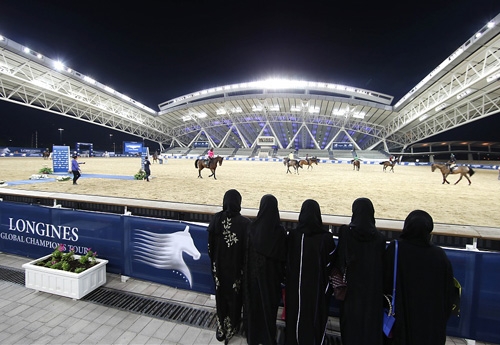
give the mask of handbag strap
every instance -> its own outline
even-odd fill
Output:
[[[398,242],[396,239],[395,244],[395,250],[394,265],[393,282],[392,301],[392,313],[395,314],[395,307],[396,287],[396,283],[398,259]]]

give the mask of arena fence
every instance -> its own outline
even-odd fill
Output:
[[[91,248],[101,257],[109,261],[107,268],[109,272],[203,293],[213,294],[213,283],[207,249],[207,235],[206,226],[214,213],[221,209],[217,206],[212,206],[155,201],[18,190],[2,188],[0,192],[0,251],[35,259],[47,255],[61,243],[74,249],[77,254],[83,254]],[[451,318],[448,324],[448,335],[500,344],[500,335],[497,330],[500,319],[500,295],[498,288],[500,281],[500,253],[492,250],[500,241],[500,229],[480,227],[436,224],[434,232],[437,241],[448,242],[445,249],[452,263],[455,275],[463,287],[461,316]],[[402,226],[402,221],[377,219],[377,225],[389,238],[397,238]],[[340,225],[349,223],[350,217],[323,215],[323,222],[335,235]],[[298,212],[281,212],[281,219],[289,229],[297,225]],[[241,213],[253,219],[257,214],[257,209],[243,209]],[[334,299],[330,307],[330,315],[338,316],[338,304]],[[165,259],[165,253],[170,253],[169,259]]]

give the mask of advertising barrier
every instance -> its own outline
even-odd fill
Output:
[[[109,261],[107,268],[109,272],[167,285],[183,289],[212,294],[214,290],[210,264],[207,249],[208,236],[205,225],[175,221],[126,215],[110,214],[55,208],[37,205],[27,205],[0,201],[0,251],[35,259],[51,253],[59,243],[64,243],[78,254],[84,254],[90,249],[97,252],[99,257]],[[498,288],[500,284],[500,253],[469,250],[450,249],[444,248],[452,264],[455,276],[462,285],[461,312],[460,317],[452,316],[448,323],[447,333],[451,336],[500,344],[500,334],[497,329],[500,322],[500,294]],[[338,302],[333,298],[330,310],[331,316],[338,316]],[[421,288],[426,289],[426,282],[422,282]]]
[[[213,293],[213,285],[207,248],[208,238],[206,226],[167,220],[55,208],[35,205],[27,205],[4,202],[0,202],[0,251],[35,259],[49,254],[62,242],[66,247],[74,249],[76,254],[83,255],[90,249],[98,254],[98,257],[108,260],[107,268],[109,272],[156,282],[174,287],[206,293]]]

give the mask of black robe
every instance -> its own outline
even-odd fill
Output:
[[[286,344],[291,345],[299,344],[306,345],[316,345],[324,343],[328,317],[329,303],[332,290],[328,280],[331,271],[335,246],[333,235],[323,228],[319,204],[313,200],[306,200],[302,206],[299,218],[298,228],[290,230],[288,237],[288,243],[286,285],[286,340]]]
[[[383,298],[383,263],[386,243],[384,237],[375,227],[374,209],[370,200],[366,198],[359,198],[354,201],[352,208],[353,212],[350,224],[340,227],[338,248],[335,254],[335,266],[343,271],[347,261],[347,271],[346,278],[348,287],[345,300],[340,303],[340,324],[342,345],[379,345],[383,343],[382,322]]]
[[[258,214],[255,220],[249,225],[247,258],[245,286],[245,315],[247,326],[246,334],[248,345],[264,344],[269,345],[276,344],[276,324],[277,312],[281,298],[281,285],[284,281],[286,253],[286,230],[280,223],[277,199],[271,195],[265,195],[261,200]]]
[[[223,204],[223,210],[215,214],[208,227],[208,251],[212,266],[212,273],[215,285],[215,292],[217,315],[217,325],[216,334],[218,340],[230,339],[239,330],[243,303],[243,277],[247,230],[250,220],[240,214],[241,204],[241,195],[235,190],[230,190],[225,193]]]
[[[452,309],[454,284],[452,266],[443,249],[430,242],[430,234],[433,228],[433,222],[431,216],[424,211],[417,210],[410,213],[406,219],[403,231],[399,240],[396,294],[395,324],[393,330],[393,338],[387,343],[406,345],[444,345],[446,341],[446,325]],[[392,283],[395,245],[392,241],[387,249],[386,256],[385,291],[392,294]]]

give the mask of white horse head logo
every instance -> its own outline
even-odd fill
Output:
[[[11,152],[9,148],[7,147],[5,148],[1,148],[0,151],[0,155],[3,156],[4,156],[10,153]]]
[[[134,260],[159,269],[165,269],[176,270],[183,274],[192,288],[192,277],[190,271],[183,258],[182,253],[185,252],[196,260],[200,259],[201,255],[196,247],[189,231],[189,226],[186,226],[184,230],[173,233],[165,234],[160,234],[143,230],[136,230],[134,241]]]

